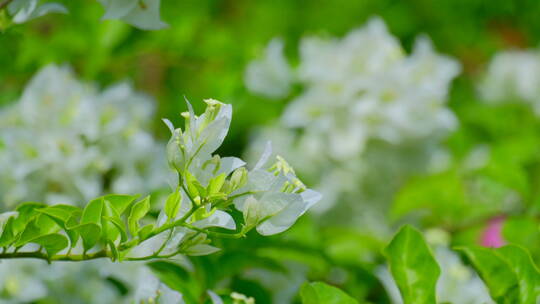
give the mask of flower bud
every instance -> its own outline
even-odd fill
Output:
[[[170,167],[180,172],[184,170],[185,165],[186,161],[186,157],[184,151],[184,144],[181,129],[176,129],[168,143],[166,148],[167,152],[167,156],[168,162]]]

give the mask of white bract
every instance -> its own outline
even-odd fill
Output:
[[[20,99],[0,112],[0,201],[10,206],[21,201],[30,200],[52,203],[81,204],[105,192],[130,193],[148,192],[163,186],[165,180],[166,164],[161,147],[149,132],[149,125],[152,117],[153,107],[151,99],[133,91],[127,83],[119,84],[100,92],[94,87],[80,82],[75,79],[69,69],[55,66],[47,66],[36,75],[25,89]]]
[[[157,30],[169,26],[160,19],[160,0],[97,0],[105,7],[105,12],[102,18],[104,20],[117,19],[141,29],[146,30]],[[17,25],[50,13],[68,13],[68,10],[62,5],[58,3],[48,2],[44,3],[40,0],[14,0],[7,5],[7,11],[11,21]]]
[[[182,114],[186,121],[184,130],[179,128],[175,129],[169,121],[164,120],[171,130],[172,136],[167,147],[169,163],[178,173],[181,178],[180,185],[186,184],[182,191],[184,209],[176,217],[180,218],[193,207],[192,200],[205,207],[200,209],[211,216],[200,219],[206,221],[205,225],[211,224],[230,229],[237,228],[231,224],[232,218],[225,212],[218,213],[214,206],[226,205],[231,203],[244,214],[244,231],[255,227],[260,234],[267,235],[279,233],[287,229],[308,209],[320,199],[320,194],[307,188],[295,175],[293,170],[284,159],[278,156],[274,163],[269,162],[271,151],[270,144],[266,143],[266,149],[257,164],[249,171],[245,166],[245,162],[237,158],[212,155],[222,143],[228,131],[232,115],[232,107],[215,100],[204,100],[207,104],[206,112],[197,117],[188,101],[188,111]],[[190,196],[190,200],[184,199]]]
[[[18,24],[23,23],[28,21],[42,16],[49,13],[67,13],[65,7],[60,4],[56,3],[44,3],[42,4],[40,0],[13,0],[7,7],[7,11],[11,16],[13,22]]]
[[[361,194],[367,182],[377,184],[376,177],[385,175],[402,176],[411,168],[424,168],[430,157],[424,157],[437,149],[437,142],[457,127],[457,119],[446,104],[450,83],[460,70],[459,64],[453,59],[436,53],[427,37],[418,37],[410,56],[405,53],[398,40],[388,32],[382,20],[373,18],[363,27],[352,31],[342,38],[328,38],[310,37],[302,39],[300,45],[299,64],[293,71],[293,76],[288,76],[288,66],[284,62],[281,42],[277,40],[271,42],[264,57],[249,65],[246,74],[246,86],[255,93],[269,97],[282,97],[293,82],[299,83],[303,89],[299,95],[292,97],[280,119],[276,124],[261,130],[248,151],[250,159],[259,152],[262,143],[269,139],[275,142],[280,151],[295,164],[299,173],[323,192],[325,199],[321,211],[330,207],[337,198],[354,200],[355,204],[373,200]],[[401,154],[423,155],[418,163],[404,162]],[[390,193],[393,186],[384,181],[384,193]],[[291,82],[278,84],[275,80],[276,75],[283,75],[281,80]],[[384,159],[380,154],[387,154],[396,158]],[[398,183],[400,178],[392,177],[391,183]]]
[[[263,57],[250,63],[246,69],[245,78],[246,87],[253,92],[269,98],[282,98],[287,96],[289,92],[293,77],[292,71],[283,53],[284,44],[282,40],[276,38],[269,43],[266,49]]]
[[[156,30],[161,29],[167,26],[160,18],[160,0],[98,0],[104,7],[106,11],[103,17],[104,20],[113,19],[118,19],[141,29],[150,30]]]
[[[77,81],[68,68],[49,66],[42,70],[32,79],[19,100],[0,112],[0,202],[7,204],[3,209],[25,200],[33,200],[54,203],[83,204],[89,199],[109,191],[128,193],[148,192],[161,188],[166,181],[166,162],[162,145],[155,140],[149,131],[149,125],[152,118],[153,104],[147,96],[137,93],[126,83],[117,85],[100,92],[94,87]],[[120,295],[113,285],[104,280],[110,276],[120,280],[137,295],[145,282],[138,280],[140,274],[152,275],[139,264],[129,263],[115,266],[98,261],[74,264],[56,263],[51,266],[42,261],[21,260],[0,262],[0,286],[5,286],[0,297],[2,303],[29,302],[62,293],[65,302],[104,303],[121,303],[126,297]],[[17,216],[16,212],[0,213],[0,231],[9,217]],[[146,287],[144,297],[152,293]],[[160,283],[153,292],[154,298],[158,287],[163,289]],[[98,269],[107,269],[109,273],[105,274]],[[107,179],[109,184],[104,188]]]
[[[500,103],[518,101],[528,104],[540,115],[540,51],[536,50],[531,50],[521,51],[516,50],[497,53],[489,64],[486,74],[479,88],[480,94],[486,101],[494,103]]]

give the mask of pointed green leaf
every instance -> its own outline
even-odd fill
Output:
[[[81,224],[83,224],[92,223],[97,225],[100,226],[104,200],[103,198],[98,198],[89,202],[84,209],[82,215],[81,220]]]
[[[46,251],[48,256],[51,257],[62,250],[67,247],[69,243],[66,237],[62,235],[58,234],[47,234],[49,235],[44,235],[37,238],[31,242],[41,245]]]
[[[75,246],[78,239],[78,235],[77,231],[69,228],[78,224],[76,219],[81,212],[79,208],[69,205],[63,205],[59,204],[61,205],[56,205],[37,210],[39,212],[49,217],[53,220],[63,229],[64,229],[70,240],[71,248]]]
[[[509,245],[496,249],[496,251],[510,266],[518,278],[520,293],[520,303],[529,304],[537,304],[537,299],[540,300],[540,274],[529,253],[525,248],[514,245]]]
[[[112,255],[112,261],[115,261],[119,259],[119,254],[115,244],[111,241],[109,240],[107,243],[110,249],[110,251]]]
[[[105,200],[110,202],[110,203],[115,209],[118,214],[121,215],[128,209],[138,196],[134,195],[126,195],[113,194],[104,196]]]
[[[79,211],[80,209],[74,206],[69,205],[65,205],[59,204],[60,205],[56,205],[45,207],[47,208],[38,209],[37,211],[48,216],[52,219],[56,221],[60,225],[65,225],[65,224],[73,214],[75,212]]]
[[[128,218],[128,226],[132,235],[134,236],[138,234],[139,228],[139,220],[143,218],[146,215],[150,208],[150,203],[149,196],[147,196],[147,197],[140,201],[134,204],[131,210],[130,214]]]
[[[436,304],[436,284],[440,273],[440,269],[431,251],[420,232],[409,225],[404,225],[394,237],[388,246],[384,249],[384,253],[389,263],[390,270],[398,286],[405,304]]]
[[[79,234],[83,241],[83,247],[85,251],[87,251],[96,245],[100,238],[101,234],[101,226],[94,223],[86,223],[73,227]]]
[[[154,225],[152,224],[148,224],[141,228],[138,233],[140,239],[146,239],[149,234],[153,231],[154,227]]]
[[[326,284],[321,282],[317,282],[309,283],[305,282],[301,289],[301,294],[302,304],[359,304],[356,300],[341,290],[335,287]]]
[[[15,210],[19,213],[17,217],[13,223],[13,233],[16,235],[24,231],[28,223],[39,213],[37,210],[47,206],[47,205],[39,203],[33,202],[27,202],[18,206]]]
[[[219,175],[212,178],[209,183],[207,193],[210,195],[219,193],[224,183],[226,178],[226,174],[224,173],[219,174]]]
[[[10,245],[16,240],[15,235],[13,230],[13,226],[15,221],[15,217],[10,217],[4,226],[4,228],[2,234],[0,238],[0,247],[5,247]]]
[[[117,239],[119,235],[124,234],[122,237],[125,240],[127,237],[124,230],[120,217],[116,210],[108,200],[104,200],[101,223],[102,227],[102,236],[104,240],[113,242]]]
[[[174,219],[177,215],[179,211],[181,206],[181,202],[182,198],[181,191],[175,191],[168,196],[164,207],[165,213],[169,219]]]
[[[191,197],[194,198],[198,196],[203,197],[207,196],[206,195],[206,190],[196,178],[196,177],[192,175],[189,171],[186,170],[184,175],[188,192]]]
[[[529,303],[536,304],[536,299],[540,291],[538,286],[538,272],[527,252],[519,247],[512,245],[497,249],[486,248],[478,246],[461,247],[457,249],[465,253],[480,275],[488,287],[491,297],[498,303]]]

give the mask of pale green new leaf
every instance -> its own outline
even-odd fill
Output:
[[[100,238],[102,229],[101,222],[101,218],[103,210],[103,206],[104,198],[98,198],[89,202],[87,206],[84,209],[81,218],[80,224],[76,228],[80,235],[83,240],[83,245],[85,252],[91,248],[96,245]]]
[[[77,225],[75,218],[81,213],[80,209],[76,207],[69,205],[64,205],[60,204],[58,205],[50,206],[42,209],[36,210],[39,212],[49,217],[53,220],[63,229],[64,229],[70,240],[71,246],[73,247],[75,246],[79,236],[77,231],[69,228],[69,227]]]
[[[537,303],[537,299],[540,300],[540,274],[529,253],[526,249],[515,245],[509,245],[496,249],[496,251],[510,266],[516,275],[519,283],[520,295],[520,303],[527,303],[535,304]]]
[[[132,236],[136,236],[139,230],[139,220],[143,218],[146,215],[150,208],[150,197],[148,196],[142,200],[134,204],[131,210],[130,214],[128,218],[128,226]]]
[[[46,251],[49,257],[53,256],[67,247],[69,243],[67,238],[65,236],[58,234],[49,234],[38,237],[31,242],[41,245]]]
[[[307,283],[307,282],[303,284],[300,294],[302,300],[302,304],[358,304],[358,302],[347,294],[341,290],[335,287],[326,284],[321,282],[317,282]]]
[[[104,196],[105,201],[108,201],[114,208],[118,214],[118,215],[122,215],[129,207],[134,202],[137,197],[136,195],[127,195],[112,194]]]
[[[476,246],[461,247],[457,249],[464,252],[477,270],[488,288],[491,296],[497,303],[512,303],[535,304],[537,299],[540,294],[540,275],[530,256],[526,250],[520,247],[513,245],[509,245],[498,249],[493,249]]]
[[[175,191],[172,193],[167,197],[166,202],[164,207],[165,213],[169,219],[174,219],[177,215],[179,211],[181,206],[181,202],[182,198],[181,191]]]
[[[388,246],[384,249],[384,253],[387,258],[392,275],[398,286],[405,304],[436,304],[436,284],[440,273],[440,269],[431,251],[420,232],[409,225],[404,225],[394,237]]]

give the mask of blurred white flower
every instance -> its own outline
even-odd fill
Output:
[[[283,98],[287,96],[289,92],[293,77],[291,69],[283,53],[284,44],[281,39],[275,38],[268,44],[263,57],[250,63],[246,69],[245,78],[245,83],[247,88],[254,93],[269,98]]]
[[[540,51],[536,50],[530,50],[522,51],[515,50],[497,53],[489,64],[485,77],[481,83],[479,90],[481,95],[486,101],[495,103],[519,101],[530,104],[537,114],[540,115]]]
[[[390,34],[382,20],[374,17],[362,28],[353,30],[341,39],[312,37],[301,40],[299,64],[293,71],[295,75],[291,78],[299,83],[303,90],[289,102],[280,120],[273,125],[264,128],[257,133],[247,151],[247,157],[250,161],[259,153],[263,142],[271,140],[278,151],[293,163],[302,179],[322,192],[323,200],[314,209],[318,211],[328,211],[336,201],[349,202],[351,208],[361,208],[360,214],[366,214],[366,208],[381,210],[390,203],[394,192],[407,175],[425,170],[440,170],[447,162],[440,164],[444,153],[438,146],[439,141],[456,127],[458,122],[454,114],[446,105],[449,88],[453,78],[460,72],[460,65],[454,60],[435,52],[429,39],[423,36],[418,38],[410,55],[406,54],[397,39]],[[275,88],[275,82],[260,83],[265,79],[272,79],[276,74],[267,69],[259,68],[256,77],[249,78],[253,67],[272,66],[269,54],[271,50],[279,54],[276,39],[269,44],[265,60],[258,60],[248,67],[246,86],[257,93],[257,87]],[[384,227],[372,227],[376,230],[384,232]],[[348,213],[348,218],[353,217],[348,208]]]
[[[134,92],[128,84],[120,84],[99,92],[94,87],[81,83],[75,79],[69,69],[55,66],[47,66],[32,79],[19,100],[7,108],[0,110],[0,183],[0,200],[9,206],[22,201],[31,200],[55,203],[84,204],[90,199],[106,192],[137,193],[153,191],[164,185],[167,169],[162,146],[148,132],[153,110],[152,101],[144,95]]]
[[[158,189],[165,185],[168,171],[165,158],[164,144],[157,142],[149,131],[153,113],[152,99],[136,92],[127,83],[119,84],[100,92],[94,87],[77,81],[69,69],[64,67],[48,66],[39,72],[29,83],[19,100],[8,107],[0,110],[0,200],[0,209],[9,208],[22,201],[31,200],[49,203],[85,204],[88,200],[107,192],[128,193],[147,193]],[[134,298],[155,297],[160,289],[160,303],[181,303],[172,299],[180,295],[165,288],[143,265],[136,263],[112,264],[108,261],[91,261],[83,263],[56,263],[49,265],[42,261],[21,260],[0,262],[0,285],[5,290],[0,290],[0,302],[11,303],[31,302],[43,298],[60,299],[65,303],[131,303]],[[126,296],[113,284],[115,279],[130,291]],[[0,225],[14,213],[3,213],[0,217]],[[158,281],[153,286],[148,285],[150,281]]]
[[[67,13],[66,8],[62,5],[58,3],[43,3],[39,0],[14,0],[7,6],[7,10],[12,17],[12,21],[18,24],[23,23],[50,13]]]
[[[148,30],[157,30],[169,26],[160,19],[160,0],[99,0],[106,10],[102,20],[118,19],[141,29]]]

